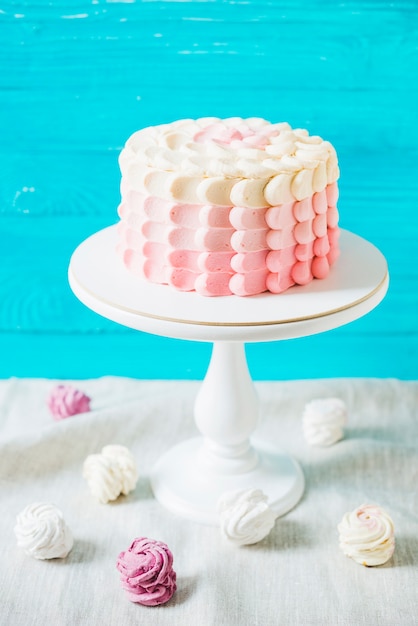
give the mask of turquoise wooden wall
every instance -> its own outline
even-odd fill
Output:
[[[417,266],[418,210],[418,6],[416,1],[384,2],[378,0],[337,2],[304,0],[282,2],[247,0],[105,2],[101,0],[5,1],[0,2],[0,377],[35,376],[82,378],[111,374],[150,378],[202,378],[208,363],[210,345],[165,339],[120,328],[85,309],[74,297],[67,284],[67,266],[72,251],[86,236],[115,221],[119,194],[118,154],[126,138],[138,128],[187,116],[260,116],[306,128],[335,143],[341,166],[340,225],[369,239],[387,255],[391,276],[390,290],[384,302],[365,318],[340,329],[310,338],[247,346],[249,366],[255,379],[357,376],[417,378],[418,271]]]

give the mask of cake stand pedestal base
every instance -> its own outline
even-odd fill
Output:
[[[216,504],[222,494],[227,491],[254,488],[260,489],[267,495],[269,504],[278,516],[285,514],[296,505],[303,493],[304,487],[304,476],[299,466],[293,459],[274,448],[263,444],[251,445],[250,437],[257,425],[259,417],[258,399],[248,370],[243,342],[215,342],[208,371],[197,396],[195,406],[195,421],[203,436],[183,442],[172,448],[161,457],[151,472],[151,484],[156,498],[169,509],[190,519],[205,523],[217,523]]]
[[[255,488],[260,489],[267,495],[269,504],[278,517],[288,512],[299,502],[304,490],[304,477],[299,465],[290,457],[277,451],[259,446],[251,448],[258,462],[253,470],[239,474],[230,475],[209,471],[202,460],[205,455],[205,443],[203,438],[199,437],[178,444],[160,457],[151,474],[151,483],[154,494],[161,504],[171,511],[184,517],[201,523],[218,524],[216,506],[220,496],[227,491]]]

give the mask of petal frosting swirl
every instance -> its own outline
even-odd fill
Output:
[[[229,206],[240,196],[239,206],[256,207],[276,206],[292,200],[302,200],[323,189],[340,178],[336,153],[332,145],[318,136],[310,136],[305,129],[293,129],[286,123],[273,123],[261,118],[246,118],[235,117],[226,119],[212,118],[187,119],[142,129],[136,132],[129,138],[120,154],[119,161],[123,180],[131,189],[166,199],[190,203],[210,203],[211,198],[216,197],[218,205]]]
[[[267,497],[260,489],[250,489],[246,490],[234,491],[224,493],[219,500],[217,505],[217,509],[219,516],[221,531],[226,538],[234,544],[239,546],[255,544],[263,539],[269,534],[275,523],[275,514],[269,506],[267,501]]]
[[[70,551],[73,545],[73,537],[69,528],[63,518],[62,512],[52,504],[44,503],[34,503],[27,506],[17,517],[17,522],[14,530],[17,540],[17,545],[25,551],[25,553],[34,558],[42,560],[57,558],[65,558]]]
[[[173,554],[165,543],[144,537],[135,539],[127,550],[119,554],[116,567],[120,573],[120,580],[129,600],[147,606],[155,606],[168,602],[176,590],[176,574],[173,568]]]
[[[126,495],[135,489],[138,478],[135,460],[132,454],[125,446],[119,445],[107,445],[102,450],[100,454],[89,455],[86,459],[83,466],[83,476],[87,482],[92,493],[100,502],[105,503],[116,500],[120,494]]]
[[[333,444],[343,438],[344,433],[343,429],[347,420],[347,409],[345,403],[341,400],[337,398],[327,398],[310,401],[305,407],[302,419],[304,436],[307,442],[313,446],[328,446]]]
[[[52,391],[48,399],[48,406],[53,418],[57,421],[82,413],[90,411],[90,404],[91,400],[86,394],[70,385],[57,385]]]
[[[344,554],[348,556],[358,563],[367,566],[375,566],[383,564],[389,560],[393,554],[395,547],[394,527],[393,522],[389,514],[377,505],[364,504],[351,512],[346,513],[338,526],[340,547]]]

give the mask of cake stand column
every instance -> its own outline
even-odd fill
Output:
[[[224,342],[218,341],[213,344],[212,354],[208,370],[195,402],[195,421],[204,438],[204,443],[199,460],[210,471],[230,474],[248,472],[257,465],[257,456],[250,444],[250,436],[256,428],[259,417],[259,407],[258,398],[247,365],[244,343],[240,342]]]
[[[158,460],[150,475],[151,484],[156,498],[167,508],[187,518],[206,523],[217,523],[216,505],[219,498],[226,491],[254,488],[261,489],[268,497],[270,505],[278,516],[286,513],[299,501],[304,489],[304,478],[299,465],[290,457],[282,453],[275,447],[264,445],[252,446],[249,438],[257,426],[259,414],[258,398],[248,369],[243,342],[217,341],[213,345],[211,360],[204,380],[195,400],[195,421],[202,436],[182,442],[169,450]]]

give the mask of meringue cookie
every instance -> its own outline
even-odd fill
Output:
[[[389,560],[393,554],[395,547],[394,526],[389,514],[377,505],[364,504],[350,513],[346,513],[338,526],[340,547],[344,554],[348,556],[358,563],[367,566],[374,566],[383,564]]]
[[[176,573],[173,569],[173,555],[165,543],[141,537],[135,539],[127,550],[119,554],[116,566],[121,575],[120,579],[130,601],[147,606],[155,606],[165,603],[170,600],[176,590]]]
[[[77,414],[90,411],[90,404],[91,400],[86,394],[70,385],[57,385],[51,392],[47,404],[54,419],[58,421]]]
[[[269,506],[267,502],[267,497],[260,489],[250,489],[246,490],[233,491],[224,493],[220,498],[217,504],[217,511],[219,515],[221,531],[226,538],[233,543],[238,546],[255,544],[263,539],[269,534],[275,523],[275,514]]]
[[[347,420],[347,409],[345,404],[341,399],[335,398],[327,398],[323,399],[317,399],[306,404],[302,418],[304,435],[307,442],[313,446],[330,446],[343,438],[344,433],[343,428]]]
[[[73,546],[73,537],[71,532],[64,520],[62,513],[58,508],[51,504],[45,503],[34,503],[27,506],[17,517],[17,522],[14,530],[17,540],[17,545],[25,551],[25,553],[34,558],[43,560],[57,558],[65,558],[68,554]]]
[[[93,495],[101,502],[104,503],[115,500],[122,494],[126,495],[130,492],[135,489],[138,477],[135,460],[131,452],[125,447],[121,445],[107,445],[102,450],[101,454],[94,454],[87,457],[83,466],[83,476],[87,482]]]

